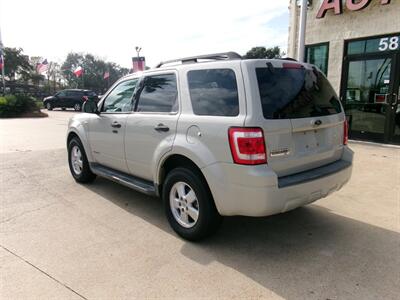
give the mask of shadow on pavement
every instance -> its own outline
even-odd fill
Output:
[[[277,294],[287,299],[312,298],[324,299],[361,298],[396,298],[400,290],[400,257],[399,253],[400,235],[395,232],[335,214],[317,205],[310,205],[288,213],[262,218],[234,217],[225,218],[223,225],[216,235],[199,243],[185,242],[181,249],[183,255],[201,265],[219,263],[237,271]],[[129,212],[156,226],[170,234],[174,234],[168,224],[164,215],[162,203],[159,199],[146,196],[104,179],[98,178],[93,184],[86,187]]]

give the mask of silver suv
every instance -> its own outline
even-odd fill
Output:
[[[214,232],[224,216],[242,215],[259,217],[285,212],[320,199],[341,188],[351,177],[353,153],[347,146],[347,124],[341,103],[325,76],[315,66],[290,60],[243,60],[237,53],[230,52],[186,58],[162,63],[155,69],[126,76],[114,84],[97,105],[84,104],[85,113],[74,116],[69,122],[67,140],[69,167],[76,182],[86,183],[93,181],[97,175],[115,181],[138,191],[162,198],[169,223],[178,234],[188,240],[198,240]]]

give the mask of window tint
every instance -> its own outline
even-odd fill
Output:
[[[341,112],[341,106],[334,90],[322,73],[316,70],[307,70],[304,68],[256,68],[256,72],[264,118],[271,119],[302,118],[336,114]]]
[[[210,69],[206,70],[196,70],[188,72],[188,81],[192,106],[194,114],[199,115],[222,116],[237,116],[239,113],[239,106],[237,85],[234,71],[230,69]]]
[[[127,112],[131,111],[131,106],[132,96],[137,83],[138,79],[130,79],[132,80],[123,81],[112,90],[105,100],[102,112]]]
[[[57,96],[61,97],[65,97],[67,93],[65,92],[67,91],[61,91],[55,95],[57,95]]]
[[[145,78],[144,85],[139,98],[138,102],[137,111],[142,112],[177,112],[177,89],[176,78],[174,74],[166,74],[164,75],[160,75],[150,76]]]

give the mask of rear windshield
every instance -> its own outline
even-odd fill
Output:
[[[332,115],[341,112],[341,106],[334,90],[326,78],[317,69],[309,70],[302,68],[274,68],[256,68],[256,72],[264,118],[271,119],[306,118],[311,117]]]

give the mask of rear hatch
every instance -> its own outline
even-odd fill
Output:
[[[334,90],[324,75],[314,67],[290,61],[278,61],[258,60],[253,62],[244,61],[244,72],[248,73],[247,85],[251,86],[247,99],[249,112],[246,126],[253,126],[262,127],[264,133],[269,165],[280,177],[319,167],[333,162],[341,158],[343,147],[344,116],[341,105]]]

